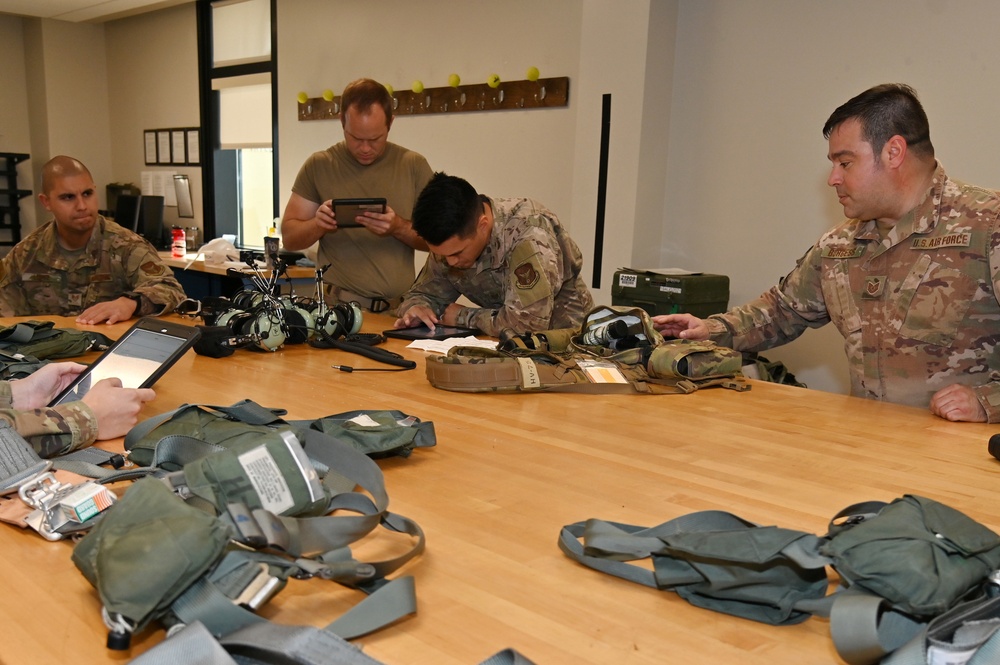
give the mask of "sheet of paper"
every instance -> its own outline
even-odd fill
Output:
[[[435,353],[447,354],[450,349],[457,346],[473,346],[483,348],[495,349],[498,343],[493,340],[481,340],[473,336],[462,337],[450,338],[443,340],[416,340],[407,345],[407,348],[413,348]]]

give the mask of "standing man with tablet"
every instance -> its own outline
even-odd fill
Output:
[[[379,312],[395,308],[414,279],[414,249],[426,250],[427,246],[413,230],[410,219],[417,196],[430,179],[432,171],[424,156],[387,141],[393,119],[392,98],[382,84],[370,79],[361,79],[348,84],[341,97],[341,118],[344,140],[309,157],[297,175],[281,222],[283,245],[290,250],[301,250],[319,242],[317,265],[330,267],[324,273],[330,297],[342,302],[353,301],[372,311]],[[332,199],[385,198],[387,203],[384,213],[370,211],[350,220],[338,219],[333,210]],[[361,227],[347,227],[356,221]]]

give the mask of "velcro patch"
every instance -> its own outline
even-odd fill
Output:
[[[971,243],[971,232],[960,232],[937,237],[929,237],[915,238],[912,243],[911,249],[915,249],[919,250],[926,249],[931,249],[943,247],[968,247]]]

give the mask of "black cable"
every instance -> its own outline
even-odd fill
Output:
[[[407,371],[412,368],[405,367],[393,368],[356,368],[351,366],[341,365],[331,365],[331,367],[342,372],[350,373],[358,371],[379,371],[390,372]]]

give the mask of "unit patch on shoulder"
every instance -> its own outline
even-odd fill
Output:
[[[144,263],[140,266],[140,270],[144,273],[148,275],[157,275],[162,273],[162,267],[156,262],[151,260]]]
[[[537,283],[540,278],[540,274],[535,268],[533,264],[529,261],[525,261],[514,269],[515,280],[516,286],[520,289],[526,290],[531,288]]]

